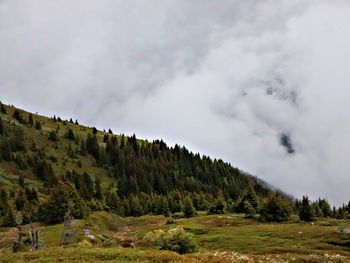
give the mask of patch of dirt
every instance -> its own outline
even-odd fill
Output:
[[[132,238],[131,234],[135,231],[135,227],[133,227],[130,225],[126,225],[122,227],[117,232],[113,232],[112,235],[113,239],[117,241],[122,247],[134,247],[138,244],[138,240],[133,238]]]
[[[202,224],[211,226],[224,227],[228,227],[237,225],[238,226],[239,224],[220,219],[213,219],[211,220],[207,220],[201,221]]]
[[[343,231],[345,233],[350,234],[350,228],[344,228]]]
[[[349,262],[347,257],[337,254],[331,255],[327,254],[321,255],[307,255],[287,254],[289,253],[281,254],[268,254],[262,255],[242,254],[234,252],[222,251],[218,252],[198,253],[191,256],[203,263],[205,258],[205,262],[213,262],[220,263],[224,262],[241,263],[260,263],[267,262],[271,263],[290,262],[333,262],[342,263]]]

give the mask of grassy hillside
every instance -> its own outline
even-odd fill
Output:
[[[200,214],[194,218],[179,218],[172,224],[166,224],[165,216],[153,216],[131,217],[123,218],[103,212],[95,212],[85,220],[75,220],[73,229],[77,229],[76,243],[62,247],[58,246],[62,229],[62,224],[51,226],[39,226],[41,240],[43,247],[35,252],[30,252],[13,254],[8,252],[11,246],[11,236],[14,237],[15,231],[8,229],[3,231],[0,246],[3,252],[0,262],[20,262],[24,261],[35,262],[79,262],[83,261],[92,262],[242,262],[347,262],[350,255],[350,236],[348,232],[350,225],[348,220],[323,219],[313,224],[307,223],[290,222],[281,224],[271,223],[267,224],[247,219],[241,214],[210,215]],[[197,252],[187,255],[181,255],[168,251],[158,251],[144,244],[144,236],[150,231],[161,229],[170,229],[180,227],[193,234],[200,248]],[[82,234],[87,227],[95,237],[103,236],[105,239],[99,238],[97,244],[90,244]],[[130,243],[134,244],[132,248],[122,248]],[[30,227],[25,225],[24,229]]]
[[[134,136],[115,135],[111,132],[98,131],[94,128],[79,125],[77,121],[65,121],[56,116],[49,118],[30,113],[1,103],[0,158],[0,188],[3,198],[9,201],[9,206],[19,211],[37,208],[48,200],[58,188],[74,195],[91,210],[99,210],[112,211],[118,214],[137,216],[150,213],[162,214],[179,212],[185,201],[190,200],[196,210],[206,210],[218,200],[223,200],[231,206],[242,197],[249,185],[259,198],[264,198],[271,192],[264,182],[239,170],[220,160],[213,160],[208,157],[195,154],[180,146],[169,147],[161,140],[150,142],[138,139]],[[29,217],[38,218],[38,211],[32,211]]]

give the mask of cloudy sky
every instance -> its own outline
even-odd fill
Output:
[[[343,0],[243,0],[137,0],[63,0],[59,1],[41,0],[0,0],[0,101],[51,116],[73,117],[86,124],[112,130],[118,133],[133,134],[147,139],[164,138],[169,144],[180,143],[194,151],[224,159],[239,167],[296,196],[307,194],[313,198],[326,196],[334,205],[350,199],[350,88],[350,2]]]

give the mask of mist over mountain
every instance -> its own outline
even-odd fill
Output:
[[[191,150],[223,159],[244,170],[259,177],[296,196],[307,194],[312,198],[326,197],[335,205],[349,199],[350,167],[347,153],[350,148],[350,124],[348,119],[350,92],[349,86],[350,66],[350,3],[346,1],[257,0],[191,1],[118,1],[106,0],[48,1],[2,0],[0,5],[0,97],[3,102],[50,116],[61,112],[64,118],[73,117],[84,123],[101,128],[109,127],[119,132],[151,139],[162,138],[172,145],[176,143],[187,145]]]

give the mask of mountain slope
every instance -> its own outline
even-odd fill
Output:
[[[235,168],[221,160],[213,160],[206,156],[201,156],[177,145],[169,147],[161,140],[153,141],[139,140],[134,136],[115,135],[111,132],[98,131],[94,128],[79,125],[77,121],[65,121],[57,117],[49,118],[24,111],[11,106],[0,104],[0,182],[1,198],[7,202],[6,207],[0,207],[1,216],[5,216],[4,210],[15,209],[25,214],[28,220],[41,218],[45,213],[39,207],[61,194],[61,203],[67,202],[82,203],[83,210],[110,210],[118,214],[136,216],[148,213],[178,213],[188,198],[196,210],[205,210],[222,199],[230,206],[239,200],[249,188],[260,198],[267,196],[271,191],[266,183]],[[63,209],[67,209],[67,205],[57,210],[64,214]],[[58,221],[62,220],[64,215],[60,215]],[[82,212],[75,215],[83,216]]]

